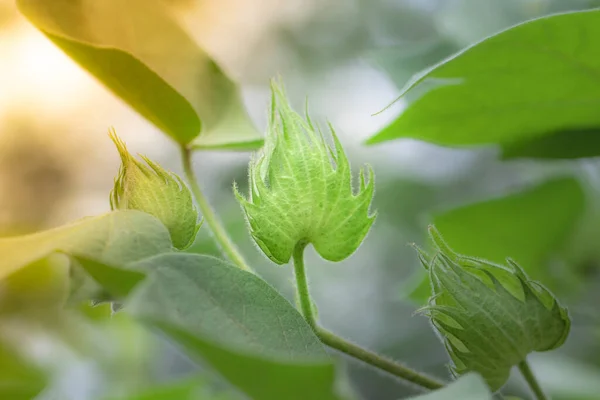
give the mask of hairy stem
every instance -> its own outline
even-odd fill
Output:
[[[306,247],[306,242],[299,242],[294,249],[293,257],[298,299],[300,304],[301,312],[307,322],[312,329],[316,331],[316,319],[312,302],[310,296],[308,285],[308,280],[306,275],[306,271],[304,267],[304,250]]]
[[[191,157],[192,152],[186,146],[181,149],[184,172],[193,194],[202,214],[212,233],[215,240],[218,244],[226,257],[242,270],[252,271],[239,251],[227,233],[222,223],[217,216],[200,188],[195,175],[193,171]]]
[[[309,291],[307,278],[304,263],[304,250],[307,244],[301,241],[296,247],[293,254],[293,258],[297,287],[298,297],[302,314],[317,336],[324,344],[354,358],[397,377],[414,384],[427,389],[437,389],[443,387],[444,383],[420,373],[412,369],[357,345],[323,328],[318,325],[314,314],[314,310]]]
[[[524,360],[518,364],[518,368],[521,373],[522,374],[534,395],[536,400],[548,400],[548,397],[544,393],[539,383],[535,377],[527,361],[528,360]]]

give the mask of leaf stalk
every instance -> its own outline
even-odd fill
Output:
[[[518,368],[534,395],[536,400],[548,400],[548,398],[543,391],[540,385],[532,371],[527,360],[524,360],[518,364]]]
[[[189,185],[202,214],[213,235],[214,239],[220,247],[225,256],[239,268],[248,272],[252,272],[251,268],[247,263],[244,258],[227,233],[222,223],[212,208],[208,200],[204,195],[199,185],[195,174],[192,167],[192,162],[191,158],[192,152],[189,148],[182,146],[181,149],[183,169]]]
[[[418,372],[406,366],[359,346],[319,326],[316,319],[312,302],[309,291],[308,281],[304,264],[304,252],[307,242],[299,242],[296,246],[293,255],[293,259],[295,274],[297,285],[297,292],[301,311],[305,319],[316,335],[324,344],[347,355],[401,379],[423,388],[431,390],[438,389],[444,386],[443,382]]]

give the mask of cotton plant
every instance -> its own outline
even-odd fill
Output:
[[[418,311],[428,317],[449,354],[450,383],[354,343],[320,326],[316,303],[311,298],[304,257],[305,249],[311,245],[322,258],[331,262],[343,262],[361,247],[378,215],[372,208],[376,179],[372,167],[364,166],[354,175],[342,144],[332,125],[323,133],[307,115],[303,117],[292,109],[281,84],[274,80],[265,143],[251,158],[248,169],[248,194],[235,185],[233,191],[246,219],[250,235],[263,254],[276,265],[293,264],[298,311],[279,293],[255,273],[231,239],[194,179],[190,147],[182,146],[183,167],[188,182],[144,156],[134,157],[113,130],[110,134],[122,161],[110,197],[111,214],[81,220],[57,229],[0,241],[4,257],[0,272],[4,290],[0,294],[0,318],[27,311],[27,315],[60,314],[63,307],[85,299],[111,303],[113,312],[122,312],[177,343],[194,358],[205,360],[250,398],[343,400],[353,396],[340,390],[334,379],[334,366],[324,349],[325,345],[425,391],[433,391],[422,399],[444,400],[470,392],[478,400],[488,399],[502,390],[513,367],[519,367],[538,400],[547,399],[526,360],[531,353],[554,350],[563,344],[570,332],[569,312],[546,287],[530,278],[518,264],[509,258],[505,266],[454,252],[433,226],[428,230],[435,249],[429,254],[417,247],[432,290],[428,304]],[[205,219],[226,260],[189,251]],[[48,278],[32,285],[32,276]],[[33,287],[38,297],[26,294]],[[262,376],[265,368],[271,371],[269,377]]]

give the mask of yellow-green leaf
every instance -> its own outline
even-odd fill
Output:
[[[9,400],[29,400],[37,397],[43,390],[49,379],[45,376],[44,371],[28,362],[5,343],[0,343],[0,398]]]
[[[25,266],[2,280],[0,292],[0,314],[23,314],[32,311],[36,313],[46,313],[51,310],[56,310],[63,307],[68,298],[70,285],[69,266],[69,258],[63,254],[51,254],[45,257]]]
[[[236,86],[221,69],[175,22],[156,0],[78,0],[17,0],[19,9],[35,26],[79,64],[142,115],[178,142],[187,144],[194,141],[194,146],[200,148],[229,148],[242,149],[260,146],[260,138],[247,116]]]
[[[172,247],[169,232],[158,220],[148,214],[134,210],[124,210],[114,212],[97,217],[86,218],[69,225],[28,235],[0,239],[0,280],[5,278],[23,267],[57,252],[77,255],[115,265],[121,265],[143,259],[158,254],[172,251]]]

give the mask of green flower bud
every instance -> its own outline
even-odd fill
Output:
[[[358,190],[353,191],[350,164],[335,133],[330,127],[334,146],[328,145],[320,131],[315,129],[307,115],[306,120],[292,110],[281,88],[273,83],[270,121],[263,150],[252,159],[249,166],[249,178],[250,194],[246,200],[234,186],[236,195],[246,214],[252,236],[264,253],[275,263],[284,264],[289,261],[297,243],[312,243],[318,253],[327,260],[340,261],[351,255],[361,244],[374,221],[375,215],[369,215],[369,209],[374,191],[374,175],[372,169],[368,167],[368,184],[364,172],[361,168]]]
[[[140,156],[146,164],[135,159],[128,151],[123,141],[117,137],[115,132],[111,131],[110,136],[117,147],[121,158],[122,164],[110,195],[111,209],[132,209],[145,212],[159,219],[169,230],[173,246],[181,250],[185,249],[192,244],[201,225],[198,221],[198,212],[194,205],[192,195],[182,179],[175,174],[164,169],[144,156]]]
[[[530,280],[521,267],[509,259],[506,266],[498,265],[479,259],[456,254],[449,248],[435,228],[430,227],[430,236],[438,250],[431,259],[419,249],[419,256],[423,265],[428,269],[432,291],[429,303],[422,311],[430,317],[433,325],[440,335],[452,360],[451,370],[455,376],[474,371],[484,377],[491,389],[495,391],[502,387],[508,378],[512,367],[524,360],[528,354],[534,351],[545,351],[557,348],[566,340],[570,329],[570,321],[566,308],[562,307],[551,293],[538,282]]]

